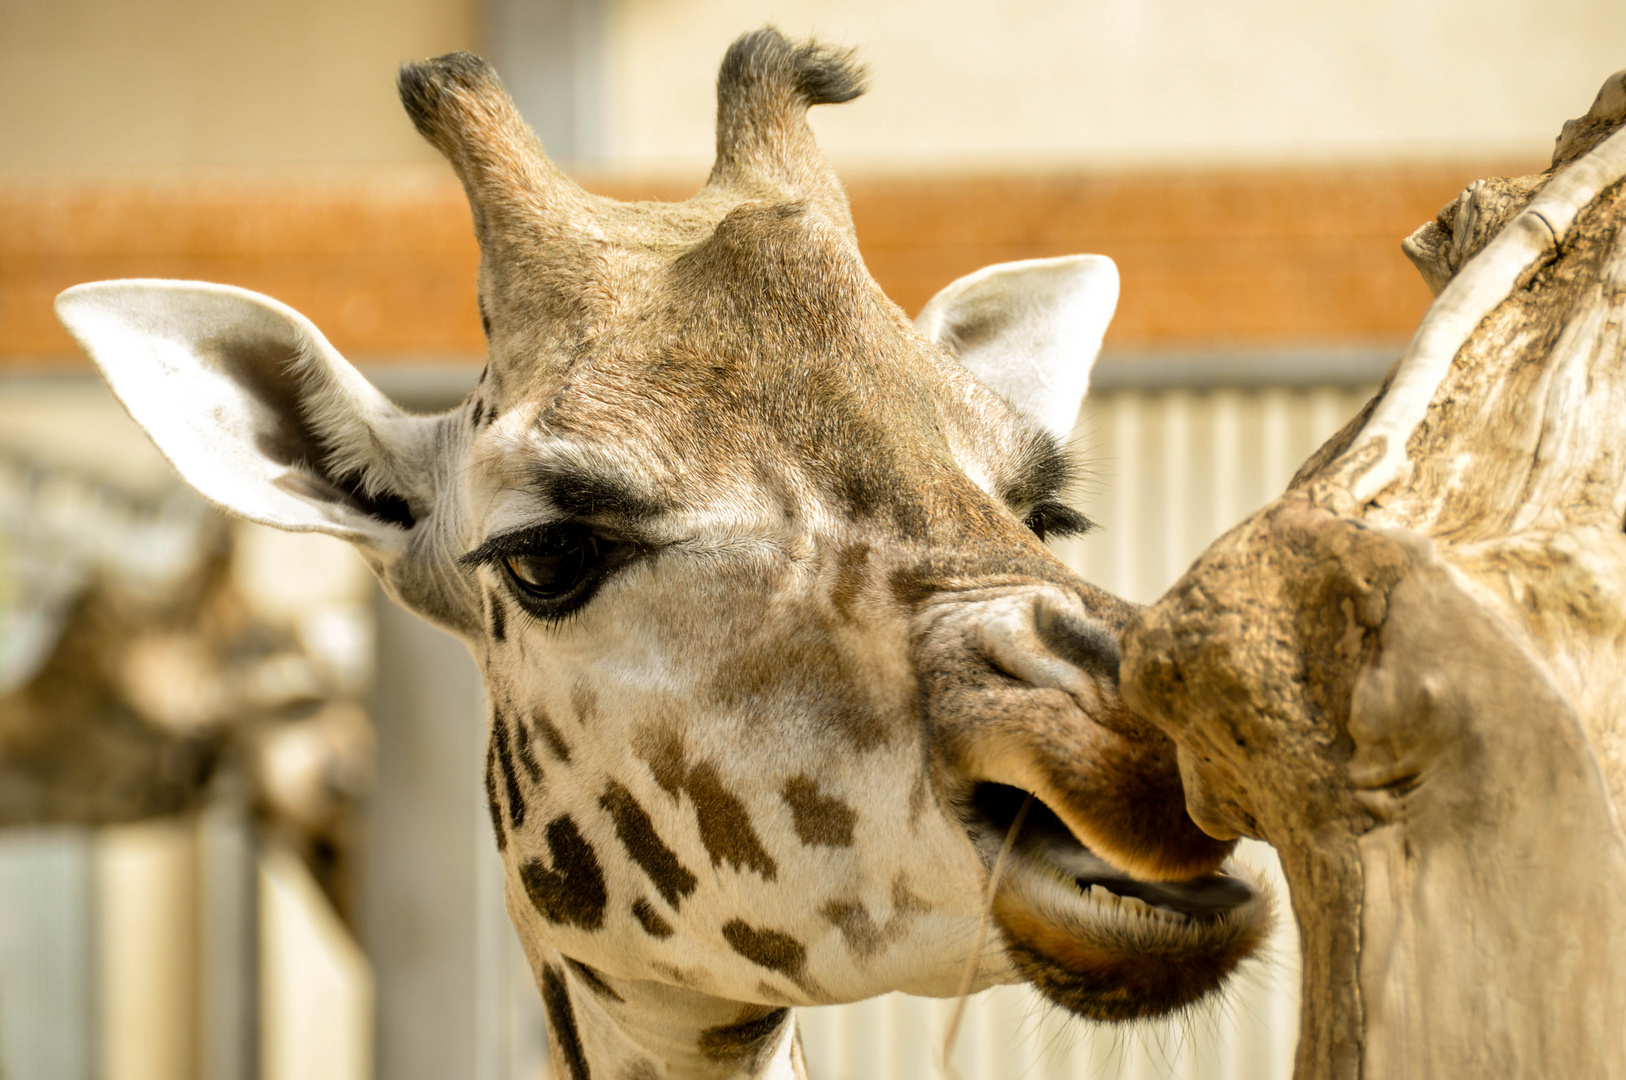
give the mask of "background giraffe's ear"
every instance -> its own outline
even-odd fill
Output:
[[[1120,284],[1113,260],[1095,254],[995,264],[958,279],[933,297],[914,322],[919,330],[954,354],[980,380],[1063,440],[1073,429],[1103,337],[1115,309]]]
[[[55,302],[59,319],[100,368],[112,391],[186,480],[217,505],[251,520],[290,530],[324,532],[367,546],[383,556],[398,554],[430,501],[422,486],[434,472],[422,459],[431,440],[433,419],[405,415],[348,364],[305,317],[268,297],[225,285],[163,280],[126,280],[86,284],[64,291]]]

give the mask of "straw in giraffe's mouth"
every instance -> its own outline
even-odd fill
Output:
[[[1007,950],[1023,974],[1049,997],[1073,1011],[1096,1019],[1117,1020],[1158,1015],[1194,1002],[1217,988],[1238,963],[1255,950],[1269,930],[1269,900],[1241,868],[1228,864],[1219,872],[1180,882],[1147,882],[1120,872],[1076,840],[1055,815],[1034,800],[1012,845],[994,898],[993,915],[1004,936]],[[971,827],[973,838],[989,862],[1005,838],[1025,791],[983,784],[973,797],[979,812]]]

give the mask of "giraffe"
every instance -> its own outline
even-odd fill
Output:
[[[806,126],[807,107],[858,97],[864,76],[849,53],[763,29],[733,43],[719,69],[716,162],[702,190],[684,203],[621,203],[584,192],[549,161],[485,62],[460,53],[402,67],[399,94],[416,128],[447,157],[466,190],[482,255],[477,287],[490,361],[466,402],[440,416],[407,415],[364,380],[303,316],[271,299],[224,285],[160,281],[99,282],[66,291],[57,312],[124,404],[194,487],[232,513],[283,528],[325,532],[354,542],[394,600],[464,639],[485,676],[490,726],[484,777],[509,913],[538,981],[558,1075],[576,1080],[806,1076],[791,1006],[857,1000],[894,990],[945,997],[957,991],[990,893],[993,934],[973,986],[1024,981],[1075,1014],[1114,1022],[1166,1013],[1211,994],[1267,932],[1267,904],[1247,875],[1227,861],[1234,839],[1209,837],[1187,817],[1174,746],[1119,704],[1117,635],[1135,608],[1073,575],[1044,545],[1091,524],[1063,501],[1072,473],[1063,447],[1118,292],[1111,261],[1088,255],[990,267],[950,285],[911,323],[865,271],[844,193]],[[990,891],[991,865],[1012,833],[1006,872]]]

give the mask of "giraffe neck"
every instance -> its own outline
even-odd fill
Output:
[[[654,982],[613,979],[548,949],[545,957],[532,956],[545,1009],[556,1076],[561,1080],[808,1080],[793,1012],[788,1008],[741,1003]]]

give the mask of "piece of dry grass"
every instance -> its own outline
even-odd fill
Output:
[[[973,945],[957,995],[954,1010],[944,1036],[941,1054],[940,1069],[946,1080],[961,1080],[952,1065],[951,1055],[980,962],[988,924],[998,885],[1008,857],[1034,798],[1030,792],[1024,800],[1009,828],[993,865]]]

